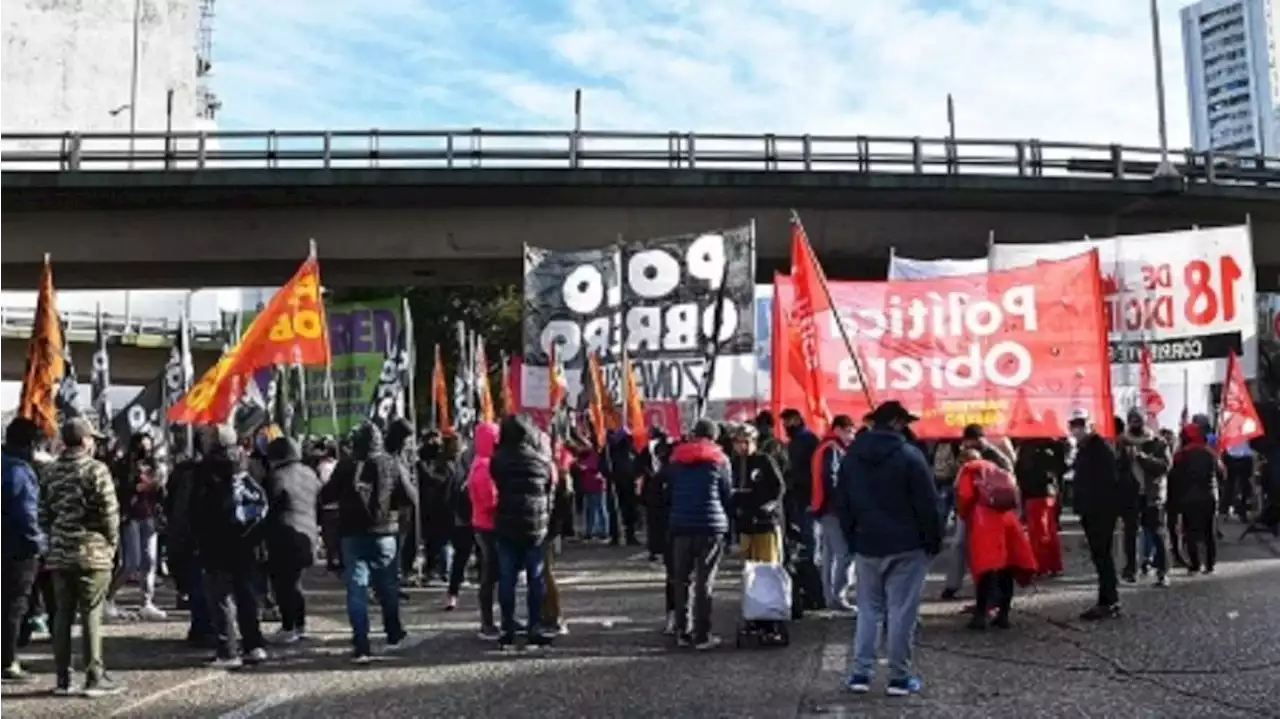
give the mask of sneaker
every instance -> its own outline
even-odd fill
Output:
[[[125,619],[128,615],[113,601],[108,601],[104,603],[103,614],[104,619],[111,621],[117,621]]]
[[[366,665],[372,663],[372,656],[367,652],[360,652],[358,651],[353,653],[350,660],[352,664],[359,665]]]
[[[1187,572],[1188,576],[1194,576],[1200,573],[1200,568],[1195,566],[1187,567]]]
[[[945,588],[941,594],[940,601],[955,601],[958,597],[958,589]]]
[[[33,680],[33,676],[22,669],[20,665],[15,663],[0,670],[0,682],[7,684],[24,684],[29,683]]]
[[[561,621],[547,626],[541,630],[540,635],[548,637],[558,637],[567,636],[570,632],[567,622]]]
[[[493,641],[498,639],[501,637],[501,633],[497,627],[493,626],[483,626],[477,633],[478,638],[484,641]]]
[[[991,626],[1000,629],[1009,629],[1011,626],[1009,616],[1007,613],[998,613],[991,622]]]
[[[410,649],[420,644],[425,640],[426,636],[421,634],[411,634],[407,632],[402,632],[400,636],[394,640],[388,640],[386,647],[387,652],[395,652]]]
[[[273,644],[290,645],[298,642],[300,637],[296,631],[287,629],[282,629],[274,635],[271,641]]]
[[[549,633],[536,633],[530,634],[527,640],[528,646],[538,648],[548,648],[552,646],[555,638],[555,634]]]
[[[311,637],[308,633],[305,628],[298,628],[294,630],[294,634],[298,641],[310,641]]]
[[[1211,575],[1215,573],[1215,568],[1212,566],[1206,566],[1203,571],[1205,575]]]
[[[1154,584],[1155,587],[1162,588],[1166,588],[1170,586],[1170,582],[1167,575],[1162,573],[1163,574],[1159,574]]]
[[[717,636],[713,635],[710,635],[695,643],[694,648],[697,651],[708,651],[713,650],[720,646],[723,641]]]
[[[267,661],[268,655],[265,649],[261,647],[257,647],[245,653],[244,658],[244,662],[251,664],[257,664]]]
[[[1129,570],[1122,573],[1121,577],[1121,581],[1130,584],[1136,583],[1137,579],[1136,574],[1133,570]]]
[[[892,697],[903,697],[919,693],[923,687],[923,683],[920,678],[913,676],[902,679],[896,679],[890,680],[886,688],[886,695]]]
[[[1109,606],[1101,605],[1097,605],[1087,610],[1080,615],[1080,619],[1086,621],[1096,621],[1108,619],[1119,618],[1121,610],[1120,606],[1118,604]]]
[[[504,650],[514,646],[515,642],[515,635],[510,633],[504,633],[499,635],[497,640],[499,648]]]
[[[59,677],[52,691],[53,696],[66,697],[72,695],[70,677]]]
[[[242,668],[244,663],[242,658],[237,656],[229,657],[215,657],[207,663],[207,666],[213,669],[221,669],[230,670]]]
[[[674,636],[676,633],[676,617],[674,612],[668,612],[665,625],[662,633],[665,636]]]
[[[125,692],[126,688],[124,684],[116,682],[105,676],[102,676],[95,679],[87,679],[82,694],[88,698],[97,698],[117,695]]]
[[[152,603],[148,602],[142,606],[138,613],[139,618],[148,621],[165,621],[167,618],[167,614]]]
[[[846,688],[850,691],[857,694],[865,694],[869,692],[871,688],[871,676],[860,674],[854,674],[847,679]]]
[[[456,596],[451,595],[446,598],[446,602],[443,608],[445,612],[446,611],[452,611],[456,610],[458,601]]]
[[[676,638],[676,646],[679,648],[688,648],[693,646],[693,640],[691,636],[687,634],[678,634]]]

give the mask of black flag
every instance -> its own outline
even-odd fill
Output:
[[[113,435],[123,441],[138,433],[147,433],[160,442],[163,419],[167,370],[161,372],[146,385],[139,394],[119,411],[111,421],[111,430]]]
[[[399,334],[393,342],[388,342],[386,353],[377,385],[370,403],[368,414],[369,419],[385,429],[395,420],[405,416],[405,394],[408,386],[410,358],[408,346],[407,323],[402,321]],[[390,335],[389,325],[386,332]]]
[[[79,406],[79,388],[69,340],[67,336],[67,322],[64,318],[61,322],[60,327],[62,335],[62,347],[64,363],[64,372],[58,387],[55,402],[58,411],[61,416],[60,421],[80,416],[81,412]]]
[[[91,397],[98,425],[101,430],[107,433],[111,432],[113,415],[108,393],[111,384],[110,377],[110,366],[107,339],[100,303],[96,308],[95,331],[95,349],[92,359],[91,386]]]

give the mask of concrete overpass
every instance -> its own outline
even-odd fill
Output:
[[[162,287],[277,284],[296,267],[310,237],[318,240],[327,285],[340,286],[468,284],[519,280],[522,243],[565,249],[757,221],[760,277],[787,264],[787,217],[797,208],[831,277],[880,277],[890,248],[918,257],[982,255],[990,232],[1002,241],[1043,241],[1252,222],[1260,286],[1268,290],[1280,283],[1280,158],[1226,158],[1177,152],[1180,177],[1152,177],[1159,156],[1151,149],[1025,141],[793,136],[720,136],[683,134],[475,132],[328,132],[137,135],[131,156],[117,135],[5,135],[2,155],[6,242],[0,276],[6,288],[33,287],[42,253],[53,253],[59,287]]]

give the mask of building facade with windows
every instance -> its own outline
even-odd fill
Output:
[[[1193,150],[1244,155],[1280,155],[1280,76],[1277,69],[1275,0],[1202,0],[1181,9],[1181,24]]]

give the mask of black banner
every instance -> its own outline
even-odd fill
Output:
[[[163,371],[155,377],[127,404],[116,414],[111,423],[113,436],[120,442],[127,443],[133,435],[140,433],[148,433],[160,443],[162,439],[164,424],[163,414],[167,371]]]
[[[393,343],[388,344],[377,386],[375,388],[368,412],[369,419],[385,430],[395,420],[405,416],[405,397],[409,380],[409,354],[408,345],[409,339],[406,335],[407,323],[401,322],[400,332]]]
[[[1194,337],[1172,338],[1147,342],[1153,364],[1194,361],[1198,360],[1225,359],[1232,353],[1238,356],[1243,355],[1241,332],[1226,332]],[[1112,365],[1130,363],[1135,365],[1141,362],[1141,352],[1143,345],[1141,341],[1119,342],[1112,341],[1109,346]]]

